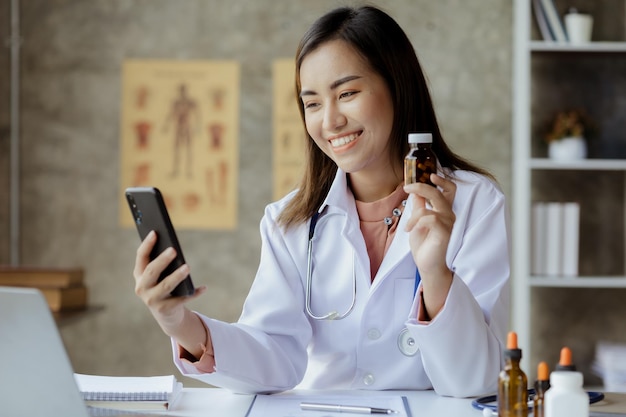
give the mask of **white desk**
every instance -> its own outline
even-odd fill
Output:
[[[215,388],[185,388],[181,397],[174,408],[164,415],[187,417],[244,417],[254,396],[248,395],[234,394],[227,390]],[[396,394],[407,396],[413,417],[444,417],[448,416],[461,417],[482,417],[482,412],[471,407],[471,399],[462,399],[443,397],[439,396],[432,391],[344,391],[337,394],[343,394],[367,396]],[[308,391],[292,391],[289,393],[306,394]],[[314,393],[328,393],[327,390]],[[280,395],[289,395],[288,392]],[[345,414],[349,416],[354,414]]]

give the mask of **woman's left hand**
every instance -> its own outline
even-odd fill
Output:
[[[451,234],[456,217],[452,209],[452,205],[456,192],[456,183],[435,174],[431,174],[431,180],[438,188],[422,183],[405,185],[404,190],[411,195],[413,202],[413,210],[405,229],[409,234],[409,241],[413,257],[421,276],[425,306],[432,320],[444,305],[452,280],[453,274],[446,265],[446,254]],[[431,208],[426,208],[428,202]]]

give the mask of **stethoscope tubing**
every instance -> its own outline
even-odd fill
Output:
[[[491,395],[489,396],[485,396],[472,400],[472,407],[478,410],[489,409],[497,414],[497,405],[491,404],[497,401],[497,395]],[[604,394],[601,392],[592,391],[588,391],[589,400],[590,404],[596,403],[604,399]],[[535,389],[528,389],[527,394],[530,399],[535,393]],[[529,412],[532,411],[532,401],[529,401]]]
[[[320,216],[320,212],[315,212],[310,219],[309,229],[307,251],[307,273],[305,291],[305,308],[307,315],[313,319],[318,320],[340,320],[348,316],[354,308],[356,303],[357,282],[354,262],[354,256],[353,259],[353,277],[352,300],[350,306],[344,313],[340,314],[336,311],[332,311],[324,315],[319,316],[313,313],[311,305],[312,291],[312,271],[313,239],[315,234],[315,230]],[[421,281],[421,277],[418,269],[416,268],[413,296],[417,293],[418,288]]]
[[[305,308],[307,315],[313,319],[318,320],[340,320],[348,316],[354,308],[356,303],[357,282],[354,262],[354,256],[352,260],[353,264],[352,267],[353,271],[352,300],[350,305],[344,313],[340,314],[336,311],[331,311],[324,315],[318,316],[314,314],[311,307],[312,289],[312,283],[313,279],[312,274],[312,269],[313,241],[315,230],[319,217],[320,213],[316,212],[311,218],[309,230],[309,236],[307,250],[307,273],[305,291]]]

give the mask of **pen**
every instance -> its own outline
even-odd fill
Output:
[[[332,404],[310,403],[302,402],[300,405],[302,410],[318,411],[333,412],[345,413],[368,414],[395,414],[399,412],[393,410],[381,408],[362,406],[336,405]]]

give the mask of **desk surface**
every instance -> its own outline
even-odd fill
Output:
[[[165,415],[185,417],[208,417],[215,416],[244,417],[254,396],[248,395],[234,394],[227,390],[216,388],[185,388],[180,399],[172,410],[168,411]],[[334,393],[365,396],[397,394],[407,396],[413,417],[439,417],[444,416],[467,417],[482,417],[482,412],[471,407],[471,399],[462,399],[443,397],[439,396],[432,391],[338,391]],[[292,393],[304,395],[312,391],[293,391],[282,395],[288,395]],[[312,394],[329,393],[322,391],[317,391]]]

